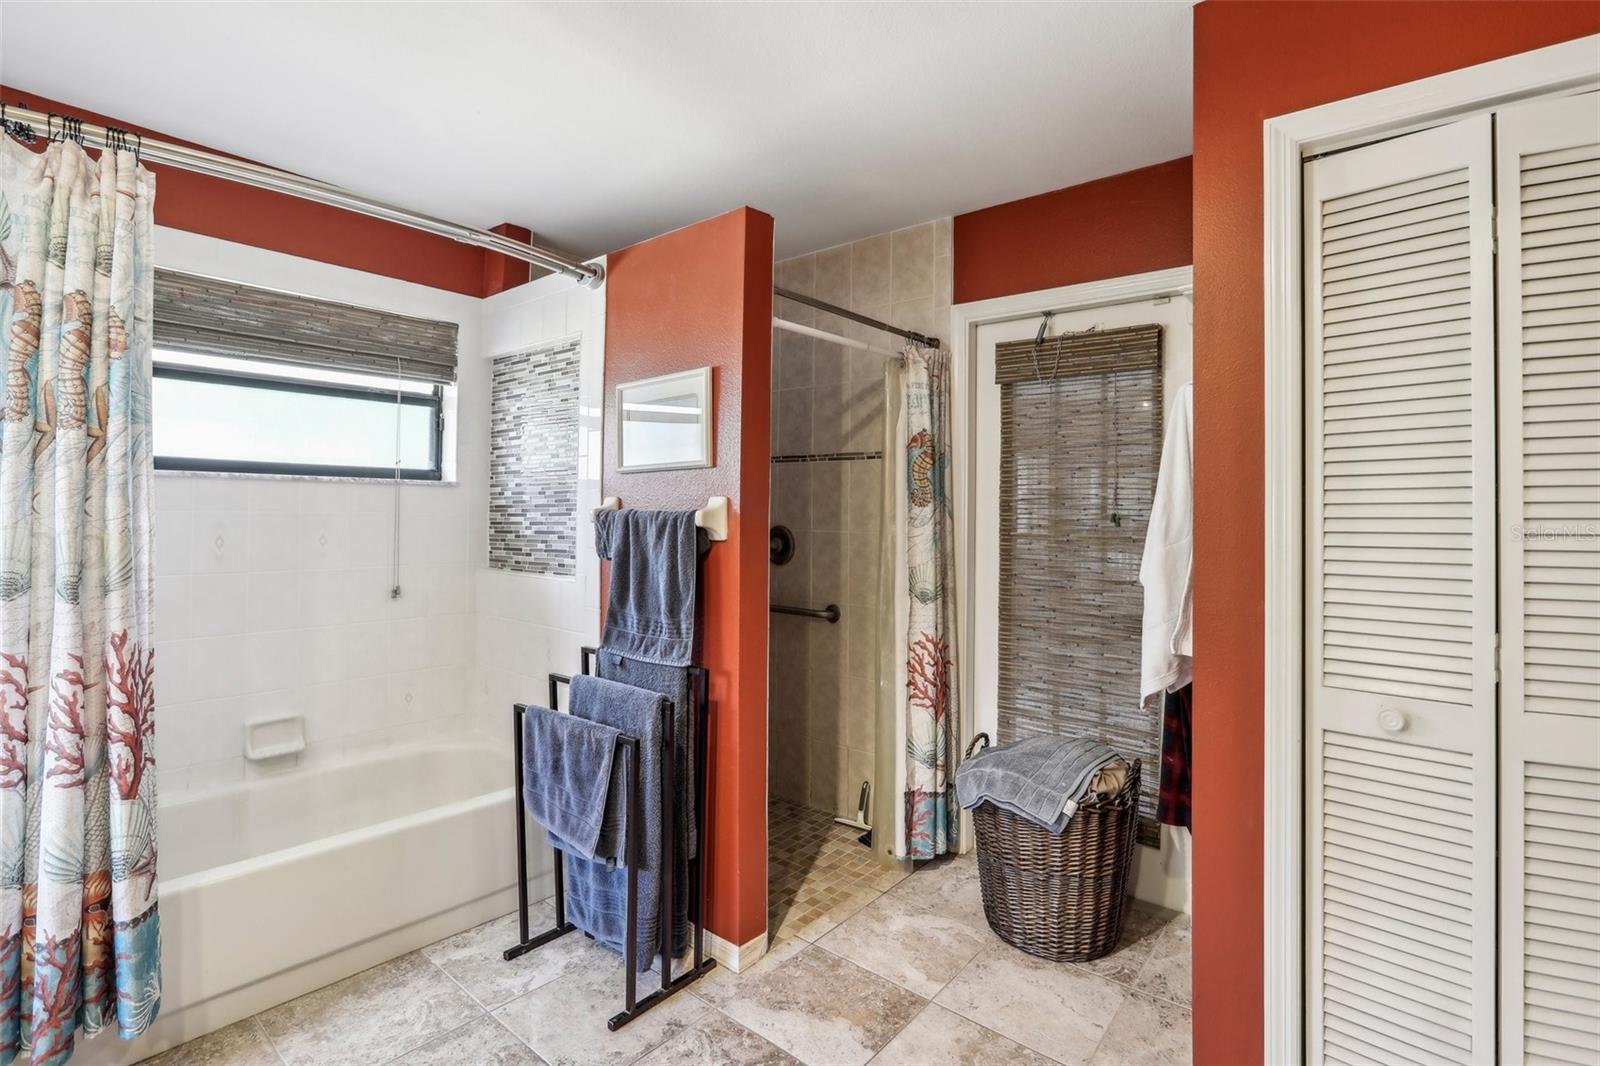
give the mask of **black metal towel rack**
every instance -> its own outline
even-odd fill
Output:
[[[672,719],[679,711],[669,700],[662,711],[662,805],[659,892],[661,987],[640,1000],[637,993],[639,826],[642,822],[640,738],[624,735],[617,740],[625,757],[627,809],[624,849],[626,871],[624,1009],[607,1020],[608,1029],[614,1031],[686,987],[715,967],[715,961],[704,956],[704,914],[706,895],[705,773],[709,674],[703,667],[691,666],[689,742],[693,748],[697,848],[689,862],[688,914],[692,923],[693,962],[680,977],[673,978],[673,890],[676,742]],[[563,852],[552,848],[554,877],[554,923],[551,928],[530,937],[527,880],[527,835],[523,785],[523,721],[528,705],[516,704],[512,710],[516,783],[516,829],[519,942],[502,953],[508,962],[577,928],[565,918]],[[558,686],[571,683],[569,675],[548,674],[550,708],[558,707]],[[597,652],[592,646],[581,648],[581,673],[588,675]]]

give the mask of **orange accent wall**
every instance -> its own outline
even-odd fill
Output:
[[[1559,2],[1221,3],[1212,0],[1195,9],[1194,175],[1196,494],[1196,717],[1193,742],[1195,833],[1193,912],[1195,1062],[1239,1066],[1262,1062],[1262,826],[1260,810],[1263,781],[1263,275],[1262,124],[1264,119],[1600,31],[1600,4]]]
[[[492,280],[504,284],[516,275],[505,256],[391,223],[284,195],[153,163],[148,166],[157,175],[156,224],[473,296],[485,296],[501,290],[485,288]],[[99,125],[118,125],[151,137],[204,148],[125,121],[38,96],[11,86],[0,85],[0,97],[13,104],[24,101],[35,110],[75,115]]]
[[[703,564],[698,628],[701,661],[710,671],[711,727],[708,762],[708,823],[705,850],[711,881],[707,928],[733,944],[745,943],[766,928],[766,841],[768,540],[773,219],[764,213],[745,207],[613,253],[607,259],[603,492],[633,507],[676,509],[703,506],[710,495],[725,495],[731,500],[728,541],[713,544]],[[715,465],[711,468],[658,472],[617,472],[615,386],[635,380],[710,365],[713,369]]]
[[[954,301],[959,303],[1182,266],[1192,263],[1192,159],[1186,157],[956,216],[954,220]]]

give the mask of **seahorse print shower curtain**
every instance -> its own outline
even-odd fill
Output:
[[[952,760],[961,736],[954,651],[956,634],[954,518],[950,492],[950,359],[945,353],[912,346],[886,370],[884,551],[886,556],[884,602],[891,625],[889,645],[893,659],[892,705],[896,745],[903,753],[896,766],[897,857],[923,860],[954,850],[957,836]]]
[[[129,152],[104,152],[96,162],[70,140],[37,154],[0,135],[0,323],[4,323],[7,365],[0,425],[0,904],[0,1065],[26,1053],[37,1066],[67,1062],[77,1037],[111,1027],[130,1039],[154,1019],[160,1000],[160,939],[156,894],[153,648],[151,621],[151,355],[153,176]]]

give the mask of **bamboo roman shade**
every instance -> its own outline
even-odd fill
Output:
[[[1138,577],[1161,451],[1161,326],[1147,325],[996,346],[996,377],[1001,390],[999,655],[999,734],[1002,742],[1049,734],[1091,736],[1144,763],[1140,814],[1153,820],[1159,771],[1160,714],[1140,709],[1140,671],[1143,595]]]
[[[397,370],[408,380],[445,384],[455,382],[457,359],[457,325],[166,270],[155,271],[154,336],[155,348],[194,354],[237,356],[306,366],[393,376]]]

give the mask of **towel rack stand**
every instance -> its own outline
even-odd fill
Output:
[[[642,739],[624,734],[617,739],[626,760],[626,821],[622,860],[626,868],[624,1009],[607,1020],[613,1032],[697,980],[716,966],[704,953],[704,914],[706,895],[705,775],[709,674],[703,667],[691,666],[689,743],[693,749],[697,849],[689,861],[688,910],[692,928],[692,965],[678,977],[673,976],[673,895],[676,741],[673,717],[680,711],[669,701],[664,705],[662,727],[662,808],[658,915],[661,988],[640,999],[637,993],[638,909],[638,871],[642,859],[639,829],[642,818],[641,767]],[[565,911],[563,854],[552,848],[554,879],[554,923],[550,928],[530,937],[527,880],[527,837],[523,771],[523,724],[528,704],[513,706],[513,744],[516,780],[516,831],[518,914],[518,943],[502,952],[508,962],[575,929]],[[549,707],[557,709],[559,685],[570,685],[571,676],[553,673],[548,675]],[[581,671],[588,676],[598,650],[588,646],[581,648]]]

